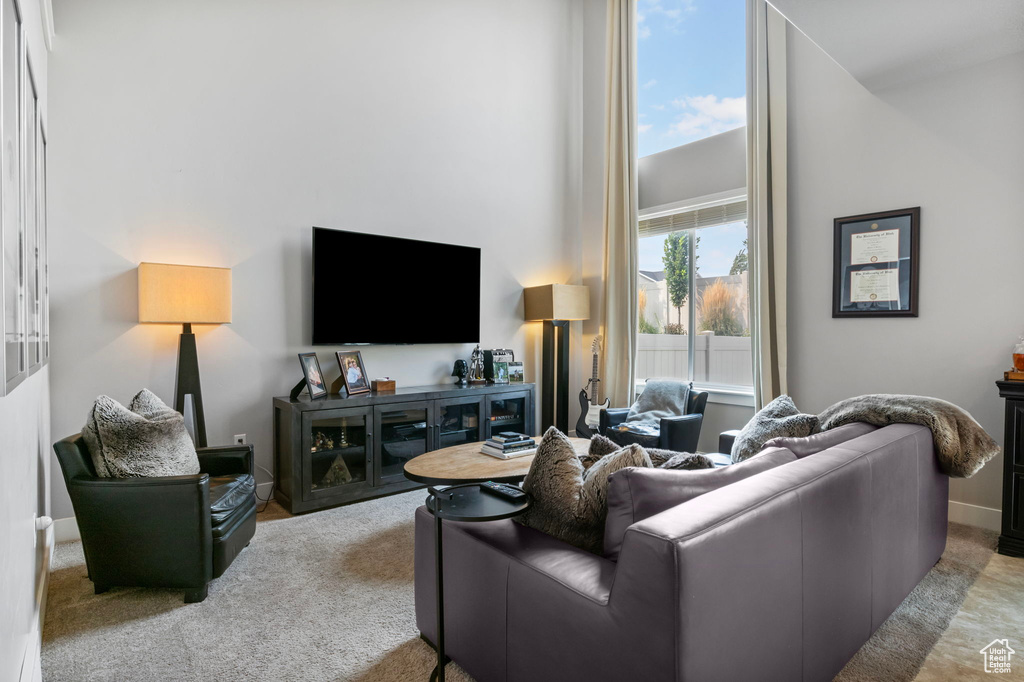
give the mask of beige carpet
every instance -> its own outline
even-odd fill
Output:
[[[433,665],[433,651],[419,639],[413,616],[413,512],[426,495],[419,491],[293,518],[274,506],[261,518],[255,539],[223,577],[213,582],[206,602],[186,606],[180,590],[118,588],[96,596],[86,574],[80,543],[63,543],[55,551],[42,653],[43,675],[46,682],[99,680],[146,681],[238,680],[425,681]],[[993,534],[951,524],[949,545],[942,561],[840,675],[840,680],[912,680],[992,554]],[[446,676],[455,682],[472,682],[454,663]],[[975,654],[960,661],[969,667],[979,660]],[[1024,571],[1024,559],[1018,567],[1011,564],[1008,573]],[[1020,637],[1020,629],[998,636]]]

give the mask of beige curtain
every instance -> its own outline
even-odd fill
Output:
[[[634,391],[634,369],[638,320],[637,253],[638,249],[636,67],[636,0],[609,0],[606,79],[605,194],[604,225],[605,249],[603,276],[604,287],[601,324],[604,343],[602,375],[604,392],[614,406],[630,406]]]
[[[751,304],[755,408],[759,409],[776,397],[787,392],[786,285],[787,272],[786,37],[786,19],[763,0],[750,0],[748,7],[752,15],[748,24],[754,32],[748,72],[750,100],[748,106],[748,193],[750,260],[750,298]]]

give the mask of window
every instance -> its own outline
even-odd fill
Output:
[[[745,133],[746,113],[746,0],[638,0],[638,120],[640,204],[638,289],[639,327],[636,363],[637,382],[656,377],[692,380],[698,385],[749,393],[753,383],[748,285]]]
[[[640,315],[636,373],[639,381],[655,377],[687,379],[704,386],[751,387],[752,377],[747,252],[746,202],[742,197],[727,202],[640,219],[638,291]]]
[[[746,117],[746,0],[638,0],[637,18],[638,36],[637,56],[638,76],[638,156],[642,157],[744,126]]]

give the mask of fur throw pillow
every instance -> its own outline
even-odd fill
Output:
[[[746,424],[734,441],[731,453],[732,462],[737,463],[757,454],[768,440],[778,437],[805,437],[819,431],[819,418],[814,415],[800,413],[793,401],[788,395],[781,395],[772,401],[758,412],[751,421]]]
[[[522,488],[533,496],[533,504],[528,511],[514,519],[518,523],[534,528],[575,546],[597,554],[602,552],[607,503],[608,477],[614,472],[627,467],[651,467],[651,460],[643,449],[633,444],[602,457],[585,470],[570,440],[553,426],[543,436]]]
[[[143,389],[133,399],[128,408],[107,396],[100,396],[95,402],[82,433],[92,459],[97,476],[119,478],[168,476],[198,474],[200,467],[195,447],[185,428],[183,416],[163,403],[158,397],[147,389]]]
[[[702,454],[679,452],[654,448],[644,448],[656,468],[689,470],[714,468],[714,464],[711,459]],[[618,445],[608,437],[596,433],[591,439],[588,454],[580,456],[585,469],[602,457],[623,447]]]

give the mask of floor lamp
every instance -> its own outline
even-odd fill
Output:
[[[589,319],[590,311],[589,286],[550,284],[524,289],[524,311],[526,320],[544,320],[543,342],[542,405],[542,433],[554,424],[563,433],[568,434],[569,407],[568,374],[570,342],[569,321]]]
[[[194,425],[194,440],[197,447],[207,447],[207,441],[195,336],[192,331],[192,324],[225,324],[231,322],[231,269],[224,268],[148,263],[141,263],[138,269],[139,323],[170,323],[183,325],[179,345],[174,408],[190,419]],[[187,407],[186,397],[191,397],[191,408]]]

